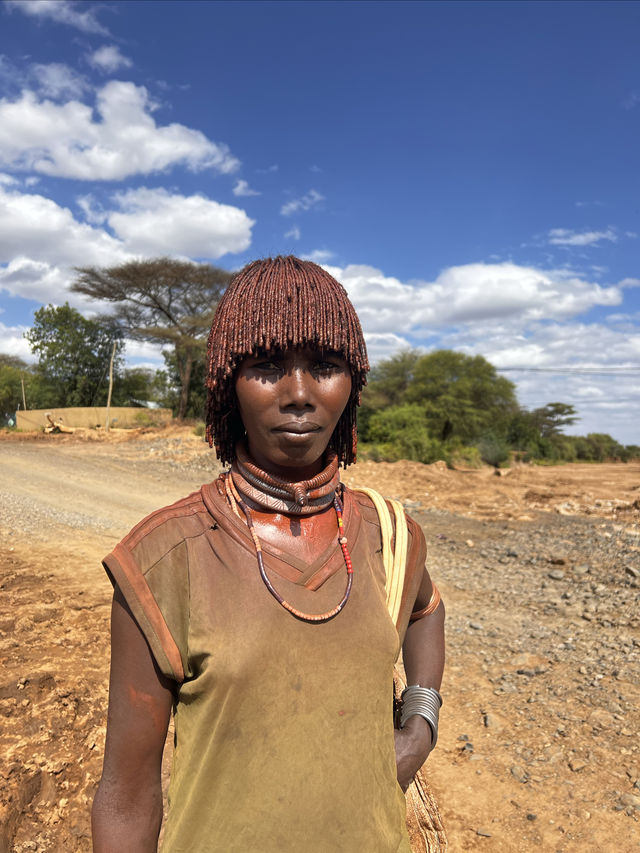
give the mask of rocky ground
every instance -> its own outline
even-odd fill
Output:
[[[351,484],[365,483],[400,499],[424,528],[430,548],[429,565],[447,603],[448,658],[439,744],[426,765],[446,822],[452,851],[640,851],[640,678],[640,464],[514,469],[500,478],[491,471],[449,471],[441,465],[402,463],[361,463],[344,477]],[[108,676],[108,626],[110,589],[98,561],[143,514],[196,488],[218,470],[211,454],[187,428],[158,432],[115,434],[108,441],[94,434],[0,439],[0,851],[90,851],[89,806],[101,769]]]

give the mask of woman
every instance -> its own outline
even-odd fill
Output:
[[[233,278],[217,310],[209,338],[207,438],[231,470],[199,491],[140,522],[103,563],[114,584],[109,716],[103,775],[93,806],[94,851],[155,851],[162,818],[161,758],[171,710],[175,720],[175,748],[163,849],[167,851],[292,853],[322,851],[409,851],[403,792],[429,753],[437,723],[432,707],[444,666],[443,611],[424,565],[425,540],[418,526],[409,520],[410,547],[397,631],[386,610],[378,515],[368,497],[340,486],[338,468],[356,460],[355,414],[369,364],[360,324],[342,286],[319,266],[290,257],[254,262]],[[402,729],[393,730],[391,680],[401,641],[408,684],[421,685]]]

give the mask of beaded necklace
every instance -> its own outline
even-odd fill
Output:
[[[353,579],[353,568],[349,552],[347,548],[347,538],[344,534],[343,508],[336,491],[333,498],[333,503],[337,518],[338,526],[338,539],[345,562],[347,573],[347,582],[345,592],[342,599],[337,606],[324,613],[318,614],[308,614],[296,608],[282,597],[275,588],[267,575],[264,563],[261,544],[255,529],[251,512],[249,508],[238,492],[234,484],[232,472],[228,471],[224,477],[225,490],[230,504],[235,514],[239,517],[238,505],[245,517],[255,548],[260,575],[268,590],[281,606],[299,620],[313,624],[318,624],[326,622],[332,619],[340,613],[348,601],[351,591]]]

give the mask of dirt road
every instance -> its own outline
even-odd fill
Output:
[[[640,465],[521,468],[499,478],[490,471],[457,472],[435,465],[362,463],[343,477],[349,483],[365,483],[406,501],[408,509],[424,527],[430,547],[429,566],[447,601],[448,661],[439,745],[427,764],[448,828],[452,851],[640,851],[640,697],[638,661],[640,654]],[[184,429],[92,440],[66,436],[0,440],[0,756],[0,851],[90,851],[88,809],[101,768],[108,675],[108,627],[110,588],[98,561],[142,515],[185,494],[216,475],[217,465],[200,440]]]

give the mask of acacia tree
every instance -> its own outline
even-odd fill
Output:
[[[535,410],[531,413],[531,417],[544,438],[548,438],[562,434],[564,426],[572,425],[579,419],[575,407],[570,404],[558,402],[553,402]]]
[[[177,416],[183,418],[187,410],[194,363],[204,357],[207,335],[216,306],[231,277],[230,272],[209,265],[164,258],[134,261],[108,268],[84,267],[75,268],[78,276],[70,289],[96,299],[114,304],[113,315],[129,337],[170,346],[173,350],[180,386]]]
[[[123,348],[122,331],[112,317],[86,318],[66,302],[63,306],[48,305],[37,310],[34,315],[34,324],[25,334],[32,351],[38,358],[36,373],[38,384],[36,405],[43,407],[90,406],[95,404],[106,375],[114,342],[116,342],[116,358],[114,364],[117,373],[121,363],[121,352]]]

